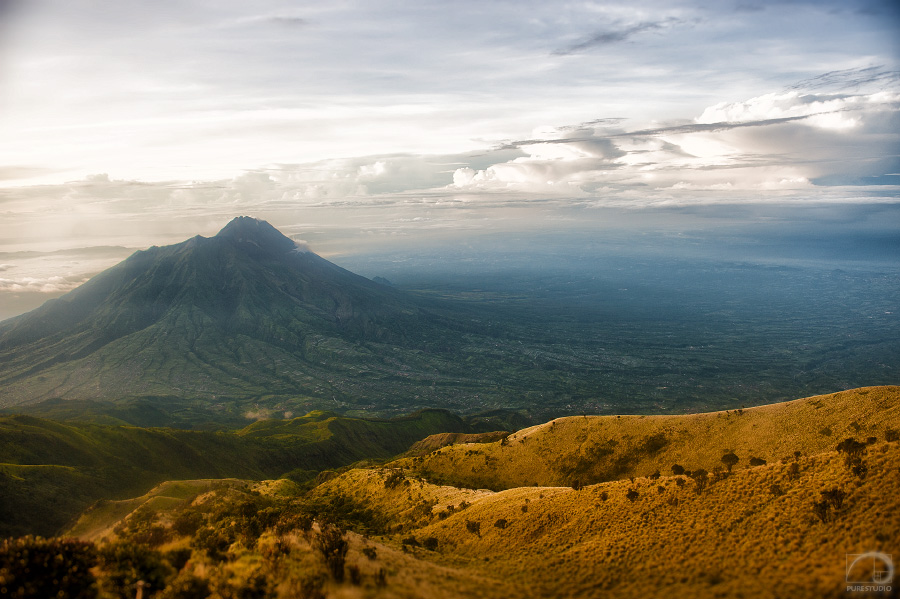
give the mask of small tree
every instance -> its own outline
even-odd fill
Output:
[[[708,474],[706,470],[702,469],[697,470],[693,471],[691,476],[695,482],[695,489],[698,494],[702,492],[707,485],[708,481]]]
[[[480,536],[480,522],[470,520],[466,520],[466,527],[469,532],[476,535]]]
[[[843,490],[836,488],[830,490],[822,491],[821,495],[824,501],[828,502],[835,510],[840,510],[846,497],[846,493]]]
[[[430,551],[436,551],[438,547],[439,541],[436,537],[429,537],[425,539],[422,543],[424,548]]]
[[[722,456],[721,460],[726,467],[729,473],[731,472],[733,467],[739,462],[738,456],[732,452],[729,452]]]
[[[814,502],[812,508],[814,513],[823,523],[828,521],[829,515],[829,511],[830,505],[828,501],[824,500],[818,502]]]
[[[840,452],[846,454],[845,459],[848,465],[851,465],[853,461],[861,458],[866,449],[866,445],[850,437],[839,443],[836,449]]]

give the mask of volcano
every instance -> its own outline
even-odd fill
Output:
[[[44,303],[39,309],[0,323],[0,406],[28,405],[53,398],[104,400],[150,397],[211,402],[272,397],[359,399],[373,391],[376,396],[390,393],[398,371],[406,371],[403,380],[416,379],[415,355],[430,351],[430,341],[443,335],[433,329],[438,319],[409,294],[344,270],[288,238],[265,221],[239,216],[211,238],[197,236],[179,244],[140,251],[64,296]]]

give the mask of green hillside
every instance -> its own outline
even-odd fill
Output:
[[[0,514],[0,535],[54,534],[71,518],[97,499],[120,499],[141,494],[160,482],[176,479],[218,478],[267,479],[287,475],[302,481],[320,471],[340,467],[363,459],[380,460],[399,454],[417,441],[432,434],[445,431],[470,432],[469,424],[448,412],[431,410],[389,421],[354,419],[318,411],[291,420],[256,423],[236,432],[211,432],[54,422],[29,416],[0,417]]]

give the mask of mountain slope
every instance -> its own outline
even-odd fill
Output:
[[[875,551],[896,556],[900,548],[900,488],[895,473],[900,460],[899,444],[879,442],[869,447],[865,460],[868,470],[864,479],[855,475],[836,450],[744,470],[713,478],[699,492],[695,482],[684,476],[612,481],[576,490],[568,487],[520,487],[496,493],[441,487],[415,479],[388,489],[386,472],[354,470],[315,489],[319,497],[338,499],[346,505],[365,505],[385,520],[392,533],[381,541],[388,546],[423,544],[427,538],[436,550],[411,547],[414,560],[394,561],[398,577],[390,593],[369,596],[424,596],[465,597],[475,581],[486,578],[481,597],[786,597],[845,597],[847,555]],[[840,507],[830,506],[818,517],[815,504],[825,501],[823,492],[841,496]],[[443,580],[427,576],[438,565],[453,571],[453,575]]]
[[[847,572],[848,556],[874,552],[896,556],[900,550],[900,463],[898,387],[864,389],[763,407],[757,415],[696,414],[670,418],[692,436],[673,436],[667,447],[695,469],[692,475],[633,476],[627,470],[606,481],[576,489],[569,486],[514,486],[498,492],[437,484],[419,477],[409,466],[427,464],[427,458],[405,458],[383,466],[349,470],[320,484],[305,495],[281,482],[253,485],[228,480],[212,491],[210,480],[161,486],[151,493],[127,502],[99,506],[86,514],[71,532],[93,540],[103,537],[135,542],[154,529],[160,550],[190,550],[190,558],[179,575],[247,587],[263,571],[272,597],[302,596],[303,588],[315,588],[316,596],[465,598],[654,597],[845,598],[848,578],[875,576],[871,570]],[[529,443],[541,444],[543,453],[565,463],[581,455],[583,442],[574,423],[604,431],[609,423],[573,418],[514,433],[529,436],[529,441],[496,446],[513,453],[526,452]],[[460,452],[471,460],[458,464],[460,474],[503,476],[518,463],[475,452],[492,444],[444,447],[433,453]],[[331,575],[319,549],[329,522],[356,530],[346,534],[346,563],[340,568],[351,580]],[[757,466],[740,460],[730,471],[700,472],[715,463],[723,442],[744,441],[761,455],[782,456]],[[865,440],[850,453],[837,449],[848,416],[857,419],[849,428]],[[624,418],[622,440],[649,432]],[[643,457],[641,468],[668,462],[671,456]],[[815,428],[821,424],[834,429],[825,441]]]
[[[646,477],[655,473],[670,474],[676,464],[687,470],[727,468],[721,457],[733,452],[739,466],[747,466],[752,458],[773,462],[793,455],[798,451],[805,455],[834,449],[839,442],[848,437],[883,439],[890,430],[900,431],[900,386],[863,388],[747,409],[691,415],[651,416],[602,416],[568,417],[518,431],[502,442],[444,447],[422,457],[399,460],[396,464],[430,480],[473,488],[504,489],[523,486],[584,485],[630,477]]]
[[[303,481],[320,471],[343,466],[363,459],[378,460],[397,455],[422,438],[441,431],[469,432],[471,428],[461,419],[445,411],[431,410],[388,421],[353,419],[319,411],[286,421],[262,422],[235,432],[211,432],[60,423],[27,416],[0,417],[0,528],[0,536],[14,534],[51,534],[95,500],[131,497],[165,480],[238,477],[258,480],[286,475]]]
[[[328,381],[337,377],[328,370],[354,369],[359,362],[373,377],[398,370],[364,345],[368,342],[415,346],[428,315],[400,292],[348,272],[303,249],[264,222],[240,216],[212,238],[196,237],[177,245],[140,251],[72,292],[37,309],[0,325],[0,406],[33,403],[52,397],[71,399],[115,399],[128,396],[227,397],[258,397],[268,395],[326,396],[338,393]],[[330,359],[347,354],[335,364]]]

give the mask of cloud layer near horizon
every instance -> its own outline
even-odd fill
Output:
[[[350,1],[327,4],[281,0],[159,3],[124,0],[113,5],[59,0],[5,2],[0,27],[0,215],[0,292],[58,293],[134,249],[214,233],[236,214],[258,215],[322,253],[352,253],[379,241],[459,235],[463,232],[589,226],[603,207],[637,211],[766,205],[884,204],[900,201],[900,74],[897,8],[879,0],[703,3],[695,0],[642,0],[635,2],[493,2],[423,3]],[[97,246],[108,248],[86,257],[57,254]]]

